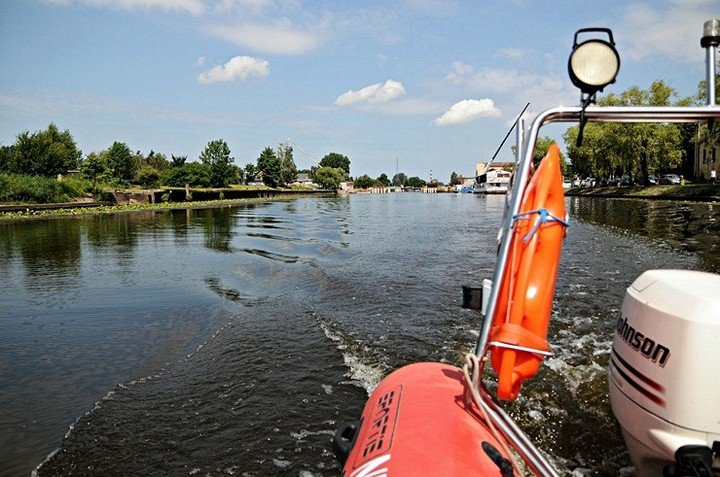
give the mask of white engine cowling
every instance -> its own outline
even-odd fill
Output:
[[[686,270],[652,270],[644,273],[627,289],[620,317],[617,323],[612,346],[609,378],[610,398],[612,409],[620,425],[633,462],[640,476],[661,476],[663,468],[675,461],[675,452],[684,445],[720,446],[720,275]],[[716,455],[715,466],[719,463]]]

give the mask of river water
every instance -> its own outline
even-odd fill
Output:
[[[328,476],[340,474],[328,442],[341,421],[358,418],[369,390],[387,373],[404,364],[428,359],[458,363],[473,346],[480,325],[477,313],[459,308],[461,286],[492,276],[503,197],[463,195],[391,194],[299,199],[228,208],[147,212],[0,224],[0,475],[26,475],[52,453],[39,470],[39,475],[159,475]],[[629,461],[607,400],[607,367],[612,331],[627,286],[647,268],[683,268],[720,272],[720,204],[568,198],[571,227],[564,246],[550,336],[557,355],[549,359],[509,411],[567,475],[615,475],[629,472]]]

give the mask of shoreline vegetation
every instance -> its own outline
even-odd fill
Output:
[[[577,197],[615,198],[649,199],[660,200],[697,201],[711,202],[720,201],[720,184],[688,184],[684,185],[666,185],[619,187],[576,187],[566,191],[566,196]]]
[[[67,207],[68,204],[57,204],[58,208],[46,208],[49,204],[12,204],[13,208],[23,207],[23,210],[4,211],[0,208],[0,223],[8,221],[74,217],[123,213],[169,210],[202,209],[209,208],[230,207],[242,204],[295,199],[299,197],[330,196],[336,195],[335,190],[287,190],[259,189],[262,193],[254,197],[180,202],[166,202],[148,203],[142,202],[127,204],[103,205],[99,203],[75,203],[75,207]]]
[[[92,215],[140,212],[158,210],[175,210],[230,207],[241,204],[293,199],[306,196],[333,196],[338,193],[333,190],[290,189],[286,190],[263,188],[256,188],[258,194],[254,197],[176,202],[140,202],[127,204],[91,203],[76,202],[71,204],[0,204],[0,223],[16,220],[75,217]],[[720,202],[720,184],[696,184],[694,185],[661,185],[645,187],[638,186],[628,187],[576,187],[566,191],[566,197],[616,198],[712,202]]]

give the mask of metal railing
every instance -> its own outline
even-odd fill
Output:
[[[582,111],[582,107],[560,107],[547,110],[536,117],[528,131],[524,132],[524,122],[522,118],[517,119],[517,155],[519,161],[513,181],[512,189],[508,191],[508,200],[501,228],[500,245],[490,295],[488,301],[483,324],[474,353],[481,358],[489,351],[489,335],[493,316],[497,307],[499,288],[504,278],[511,242],[514,216],[518,214],[522,200],[522,193],[528,185],[535,144],[541,127],[546,124],[563,122],[579,123],[582,113],[588,122],[623,122],[698,123],[708,121],[720,121],[720,106],[709,105],[696,107],[607,107],[591,106]],[[492,422],[512,444],[515,450],[538,475],[552,477],[560,476],[547,459],[491,396],[483,384],[480,391],[484,398],[483,406]]]

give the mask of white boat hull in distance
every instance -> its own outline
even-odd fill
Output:
[[[494,184],[486,183],[484,186],[484,194],[506,194],[508,189],[507,183],[502,183]]]
[[[511,180],[512,175],[510,172],[503,170],[492,170],[487,173],[486,180],[487,181],[476,184],[474,192],[478,194],[506,194]]]

